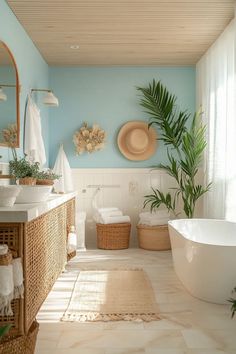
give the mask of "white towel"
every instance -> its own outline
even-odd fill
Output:
[[[139,224],[150,226],[153,226],[164,225],[168,224],[169,218],[161,218],[163,219],[153,220],[149,220],[141,219],[139,220]]]
[[[130,222],[130,217],[128,216],[110,216],[106,217],[103,217],[101,220],[103,224],[108,224],[121,223],[125,223]]]
[[[123,214],[124,213],[120,210],[116,210],[114,211],[110,211],[100,212],[99,215],[103,217],[110,216],[122,216]]]
[[[24,152],[27,156],[27,159],[32,162],[39,162],[42,167],[46,161],[46,156],[44,144],[42,135],[41,122],[40,111],[30,95],[28,95],[28,100],[26,110],[25,123],[24,146]]]
[[[99,213],[112,211],[116,211],[120,210],[116,207],[109,207],[105,208],[99,208],[97,209]]]
[[[8,245],[4,244],[1,244],[0,247],[0,255],[6,255],[8,252]]]
[[[57,193],[65,193],[73,191],[73,184],[72,180],[71,169],[67,158],[63,148],[62,144],[59,149],[59,150],[53,170],[53,172],[61,176],[59,179],[54,182],[54,188]]]
[[[123,212],[117,208],[113,207],[115,208],[100,208],[95,211],[93,215],[93,219],[94,219],[96,223],[104,223],[103,218],[117,216],[123,216]]]
[[[75,230],[73,230],[69,232],[67,242],[67,252],[68,254],[77,249],[77,235]]]
[[[14,291],[13,272],[13,267],[11,264],[7,266],[0,266],[0,315],[3,316],[9,316],[13,315],[12,309],[11,306],[11,302],[13,298]]]
[[[121,216],[123,215],[122,211],[118,210],[114,211],[108,211],[100,213],[99,212],[95,212],[93,215],[93,217],[96,222],[101,222],[96,220],[100,220],[104,217],[113,216]]]
[[[169,210],[157,210],[157,211],[152,213],[150,212],[144,212],[139,214],[139,217],[144,219],[155,220],[153,219],[157,220],[163,218],[168,218],[170,215],[168,211]]]
[[[23,279],[23,274],[22,263],[21,258],[15,258],[17,259],[13,259],[12,263],[13,267],[13,274],[14,292],[14,299],[21,298],[23,297],[24,290]]]

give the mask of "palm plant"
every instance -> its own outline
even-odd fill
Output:
[[[236,299],[234,298],[230,298],[228,301],[232,304],[231,307],[231,318],[233,318],[235,314],[236,310]],[[232,293],[236,293],[236,287],[235,287],[232,292]]]
[[[193,217],[197,200],[210,189],[210,184],[204,187],[196,182],[196,176],[203,157],[204,150],[206,146],[205,135],[205,126],[200,122],[201,113],[195,113],[190,128],[188,128],[187,123],[191,115],[186,111],[179,111],[176,104],[177,97],[169,93],[167,89],[159,82],[154,81],[146,88],[137,87],[142,94],[140,102],[141,106],[145,108],[145,112],[149,114],[150,118],[149,126],[156,125],[159,129],[160,139],[167,147],[167,151],[168,163],[155,167],[164,169],[168,174],[174,178],[177,183],[177,187],[172,189],[174,189],[174,193],[169,192],[165,194],[160,190],[151,188],[153,193],[145,196],[144,206],[150,205],[151,212],[162,205],[166,206],[168,210],[176,214],[177,201],[181,196],[183,203],[183,208],[186,215],[189,219]]]

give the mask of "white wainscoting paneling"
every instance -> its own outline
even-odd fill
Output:
[[[146,168],[132,169],[105,169],[72,169],[73,179],[75,188],[78,192],[77,208],[77,212],[84,211],[87,213],[86,224],[85,241],[87,248],[92,248],[96,247],[96,226],[92,216],[92,201],[96,188],[89,188],[89,185],[105,185],[112,186],[116,185],[120,187],[102,188],[101,189],[97,196],[97,201],[98,207],[107,207],[114,206],[119,208],[123,211],[124,215],[129,215],[131,219],[132,225],[131,239],[130,246],[133,247],[137,246],[136,226],[138,222],[138,215],[143,209],[144,195],[151,193],[151,186],[165,191],[170,187],[174,187],[173,180],[162,170],[151,170]]]

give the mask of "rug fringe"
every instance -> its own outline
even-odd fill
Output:
[[[79,267],[79,271],[142,271],[143,269],[144,268],[136,267],[125,267],[109,268],[102,268],[100,267],[96,268],[92,267],[92,268],[87,267],[83,268],[84,267]]]
[[[86,313],[66,314],[66,315],[62,317],[61,321],[66,322],[75,322],[73,321],[82,322],[96,322],[100,321],[104,322],[113,321],[123,321],[144,322],[149,322],[157,320],[160,320],[160,316],[156,313],[142,314],[102,314],[98,313],[94,312],[96,313]]]

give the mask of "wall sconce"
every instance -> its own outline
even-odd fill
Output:
[[[0,101],[5,101],[7,100],[7,96],[3,90],[3,87],[16,87],[16,85],[10,85],[4,84],[0,84]]]
[[[58,106],[59,104],[58,98],[54,95],[52,91],[48,89],[31,89],[31,93],[37,91],[42,92],[46,92],[46,94],[43,100],[43,102],[45,105],[52,106]]]

